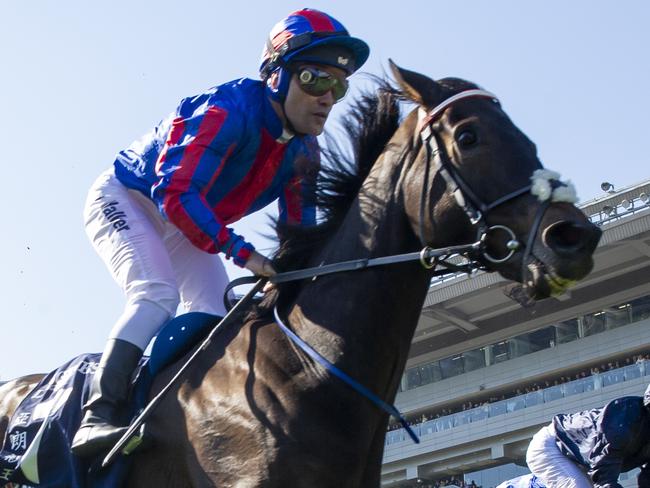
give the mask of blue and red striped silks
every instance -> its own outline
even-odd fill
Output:
[[[278,199],[280,220],[298,225],[313,225],[316,220],[313,192],[320,163],[318,144],[313,136],[296,136],[288,140],[284,137],[282,124],[267,98],[262,82],[248,79],[240,79],[213,88],[202,94],[182,100],[175,111],[145,136],[117,155],[114,165],[117,178],[126,186],[140,191],[153,200],[166,218],[179,228],[192,243],[204,251],[212,253],[222,252],[228,257],[233,257],[236,264],[243,266],[253,250],[252,246],[226,226]]]

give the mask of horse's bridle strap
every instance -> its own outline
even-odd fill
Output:
[[[485,98],[489,98],[498,104],[498,98],[490,92],[480,89],[469,89],[456,94],[446,99],[435,107],[430,112],[425,112],[425,116],[420,120],[417,132],[420,132],[427,127],[452,104],[462,99],[476,97]]]
[[[479,198],[465,181],[448,159],[447,153],[438,138],[438,134],[433,130],[433,122],[449,107],[457,101],[468,98],[487,98],[498,104],[498,98],[490,92],[480,89],[469,89],[456,94],[443,101],[428,112],[420,109],[421,116],[417,130],[420,136],[426,152],[425,171],[420,206],[420,227],[419,232],[422,245],[426,245],[423,226],[425,209],[426,187],[428,182],[429,166],[433,164],[437,173],[444,179],[447,190],[451,193],[470,221],[471,225],[477,225],[479,236],[485,234],[488,227],[485,221],[487,212],[526,193],[531,191],[532,185],[525,185],[514,191],[502,196],[490,203],[486,203]],[[514,251],[510,250],[507,256],[512,256]]]

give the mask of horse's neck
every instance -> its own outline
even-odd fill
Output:
[[[381,390],[392,383],[401,372],[427,289],[428,276],[419,263],[405,263],[320,277],[304,287],[289,315],[289,319],[299,334],[326,357],[359,379]],[[400,185],[401,172],[395,161],[392,166],[386,161],[375,166],[339,229],[317,257],[315,264],[393,255],[416,250],[417,244],[404,213],[397,190]]]

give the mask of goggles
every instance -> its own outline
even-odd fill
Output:
[[[326,71],[310,66],[308,67],[302,67],[293,71],[296,75],[300,88],[309,95],[317,97],[324,95],[331,90],[335,103],[341,100],[347,92],[348,88],[348,83],[346,79],[337,77]]]

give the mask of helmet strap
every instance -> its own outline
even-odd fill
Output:
[[[284,68],[280,68],[277,73],[273,73],[267,77],[266,83],[270,98],[279,105],[281,109],[283,117],[283,128],[295,135],[300,136],[304,136],[304,134],[296,130],[296,129],[291,122],[286,112],[285,103],[293,74]],[[273,80],[269,79],[275,75],[277,77]],[[281,86],[286,83],[286,87]],[[284,70],[284,72],[280,72],[280,70]],[[288,75],[289,79],[285,79]]]

